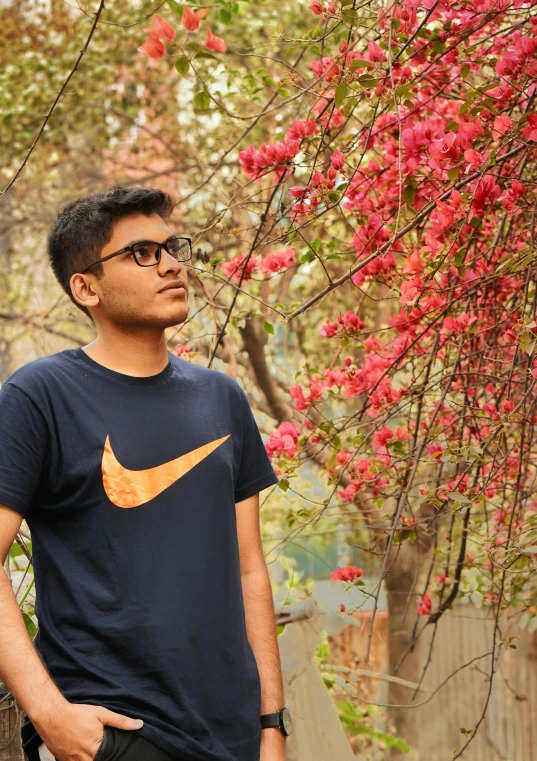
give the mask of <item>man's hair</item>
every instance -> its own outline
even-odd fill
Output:
[[[62,209],[49,231],[47,242],[47,252],[54,275],[73,303],[91,319],[91,313],[74,299],[70,286],[70,279],[74,273],[80,272],[93,262],[100,258],[102,249],[111,239],[115,222],[124,217],[137,213],[146,215],[157,214],[168,221],[176,205],[175,200],[163,190],[138,187],[128,188],[117,186],[96,194],[80,198],[70,203]],[[90,269],[99,280],[104,275],[103,267],[100,262]]]

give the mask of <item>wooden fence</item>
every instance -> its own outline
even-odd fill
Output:
[[[474,738],[462,755],[464,761],[534,761],[537,757],[537,637],[519,628],[513,615],[511,621],[503,619],[500,626],[501,637],[504,641],[511,637],[516,649],[502,648],[491,690],[490,677],[494,623],[489,613],[468,606],[459,605],[441,618],[434,637],[433,652],[422,686],[424,690],[414,700],[421,705],[409,708],[415,715],[417,742],[411,753],[400,757],[413,761],[451,761],[454,750],[461,749],[468,737],[461,729],[471,731],[478,727]],[[375,623],[371,662],[365,664],[364,657],[370,621],[370,613],[360,613],[361,628],[348,627],[339,635],[329,638],[332,650],[332,662],[351,668],[350,674],[358,675],[355,690],[359,696],[376,703],[387,703],[387,681],[363,675],[364,670],[385,673],[387,660],[387,624],[385,611]],[[427,661],[434,630],[432,626],[426,628],[420,640],[420,656],[422,667]],[[361,736],[352,741],[355,752],[360,755],[368,741]],[[392,730],[384,710],[377,728],[388,731]],[[373,742],[369,748],[372,759],[386,759]],[[408,689],[408,701],[412,700],[413,690]],[[488,699],[488,705],[484,720],[482,717]]]

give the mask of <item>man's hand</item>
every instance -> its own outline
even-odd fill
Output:
[[[286,744],[287,740],[279,728],[270,727],[270,728],[262,728],[261,735],[260,761],[287,761],[286,752]]]
[[[143,724],[142,720],[128,717],[100,706],[88,704],[73,704],[69,703],[63,711],[48,715],[34,725],[45,744],[58,761],[92,761],[95,756],[104,737],[104,725],[110,725],[126,730],[132,730],[139,729]]]

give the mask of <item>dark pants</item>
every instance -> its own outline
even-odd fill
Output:
[[[135,732],[131,730],[124,730],[108,725],[104,725],[104,737],[93,761],[177,761]],[[37,757],[34,761],[39,761],[39,755],[36,750]]]
[[[124,730],[108,725],[104,725],[104,735],[103,740],[93,761],[174,761],[170,756],[142,737],[137,733],[130,730]]]

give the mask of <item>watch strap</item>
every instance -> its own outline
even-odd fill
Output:
[[[262,728],[280,728],[280,711],[261,715],[260,718]]]

